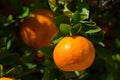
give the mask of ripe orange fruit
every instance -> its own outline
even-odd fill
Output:
[[[48,46],[50,45],[50,41],[54,34],[58,32],[58,28],[57,30],[56,26],[53,21],[52,22],[54,16],[52,12],[50,10],[42,9],[35,9],[37,10],[33,10],[32,13],[32,17],[26,18],[25,18],[21,27],[20,33],[23,41],[29,46],[34,47],[32,48],[38,49],[44,46]]]
[[[68,36],[66,37],[65,37],[56,45],[54,50],[53,53],[53,58],[55,63],[58,68],[64,71],[79,71],[84,70],[91,66],[91,65],[93,62],[95,58],[95,50],[93,45],[87,38],[80,36]]]
[[[1,80],[15,80],[13,78],[3,77],[1,78],[0,79]]]

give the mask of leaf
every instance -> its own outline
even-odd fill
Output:
[[[30,16],[30,9],[28,7],[24,7],[23,9],[23,13],[19,16],[19,18],[23,18],[29,16]]]
[[[61,33],[59,32],[52,38],[51,42],[54,46],[55,45],[65,36]]]
[[[52,69],[56,67],[53,60],[47,59],[46,59],[43,64],[45,67],[46,65],[46,68]]]
[[[101,28],[97,26],[95,22],[91,21],[80,21],[80,22],[82,26],[82,31],[86,33],[84,34],[91,34],[99,32],[102,30]]]
[[[80,12],[79,11],[75,11],[75,13],[73,13],[72,20],[70,21],[74,24],[78,22],[79,22],[80,18]]]
[[[65,2],[63,12],[63,14],[67,16],[67,17],[71,17],[72,16],[72,12],[69,10],[67,6],[68,4],[69,3]]]
[[[12,20],[13,22],[13,16],[11,15],[9,15],[7,20],[11,22]]]
[[[3,77],[3,65],[0,64],[0,77]]]
[[[58,15],[58,16],[53,19],[55,20],[53,20],[58,28],[59,28],[60,24],[67,23],[69,23],[69,18],[67,16],[63,15]]]
[[[32,69],[36,67],[38,65],[31,63],[25,63],[25,65],[29,68],[27,69]]]
[[[82,12],[80,13],[80,17],[81,21],[89,18],[89,10],[86,8],[82,8]]]
[[[79,23],[78,23],[74,25],[73,28],[72,32],[73,34],[77,34],[80,33],[81,29],[82,29],[82,25]]]
[[[100,28],[96,26],[96,28],[92,29],[89,30],[85,32],[87,34],[96,33],[102,30],[100,29],[102,28]]]
[[[79,0],[76,6],[77,10],[81,11],[80,12],[80,15],[81,19],[80,20],[82,21],[89,18],[89,8],[88,4],[85,3],[80,1],[81,0]]]
[[[68,24],[61,24],[60,27],[60,31],[64,34],[70,34],[72,29],[72,26]]]
[[[45,46],[41,48],[38,50],[38,52],[43,54],[47,57],[50,57],[51,59],[52,55],[52,48],[48,46]]]
[[[53,10],[55,8],[56,4],[56,0],[48,0],[48,2],[50,6],[51,9]]]
[[[22,73],[22,69],[23,70],[21,65],[18,65],[14,67],[9,70],[4,74],[7,76],[18,76]]]

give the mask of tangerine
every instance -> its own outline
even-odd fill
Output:
[[[13,78],[3,77],[1,78],[0,79],[1,80],[15,80]]]
[[[84,70],[91,66],[91,65],[93,62],[95,58],[95,49],[91,41],[84,37],[80,36],[66,36],[68,37],[64,37],[55,47],[53,53],[53,58],[55,63],[58,68],[64,71],[79,71]]]
[[[25,44],[32,47],[36,49],[38,49],[44,46],[50,46],[50,41],[54,34],[58,32],[58,30],[56,26],[53,21],[54,16],[52,12],[50,10],[44,9],[36,9],[32,11],[32,17],[26,18],[24,20],[22,24],[20,32],[21,36],[22,39]]]

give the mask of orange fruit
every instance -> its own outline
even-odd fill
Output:
[[[93,62],[95,58],[95,49],[92,43],[87,38],[80,36],[66,36],[68,37],[64,37],[55,47],[53,53],[53,58],[55,63],[58,68],[64,71],[79,71],[84,70],[91,66],[91,65]]]
[[[15,80],[13,78],[3,77],[1,78],[0,79],[1,80]]]
[[[50,10],[44,9],[36,9],[32,11],[32,17],[26,18],[24,20],[22,24],[20,32],[22,40],[23,40],[25,44],[32,47],[36,49],[38,49],[44,46],[50,46],[50,41],[54,34],[58,32],[58,28],[57,30],[56,26],[53,21],[54,16],[52,12]]]

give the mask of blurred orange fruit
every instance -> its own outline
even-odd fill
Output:
[[[13,78],[3,77],[1,78],[0,79],[1,80],[15,80]]]
[[[22,24],[20,32],[22,39],[26,45],[30,46],[36,49],[38,49],[44,46],[50,46],[50,41],[54,34],[58,32],[58,28],[57,30],[56,26],[53,21],[54,16],[52,12],[50,10],[44,9],[36,9],[32,11],[32,17],[26,18],[24,20]]]
[[[95,49],[92,43],[87,38],[80,36],[66,36],[68,37],[64,37],[56,46],[53,53],[53,58],[55,63],[58,68],[64,71],[79,71],[84,70],[91,66],[91,65],[93,62],[95,58]]]

